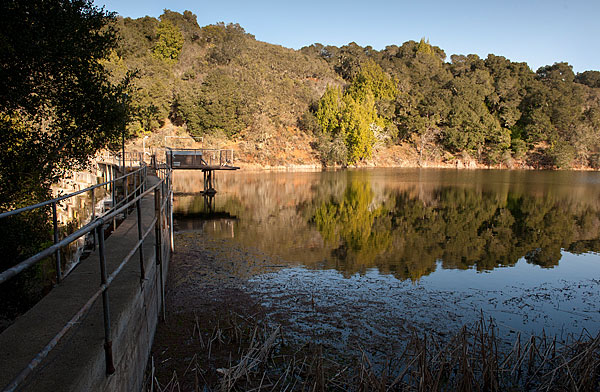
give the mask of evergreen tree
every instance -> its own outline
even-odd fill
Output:
[[[173,61],[177,60],[182,49],[184,41],[183,35],[177,26],[167,19],[160,22],[156,29],[156,35],[157,37],[156,42],[153,48],[153,53],[159,58],[169,61]]]

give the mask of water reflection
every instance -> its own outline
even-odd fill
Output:
[[[435,270],[436,261],[441,259],[443,268],[457,268],[464,269],[474,266],[479,270],[490,270],[496,267],[514,265],[522,256],[529,262],[545,267],[555,267],[561,258],[561,248],[577,254],[600,249],[599,209],[567,201],[508,192],[504,198],[492,192],[444,186],[434,189],[423,197],[414,196],[405,191],[388,190],[378,202],[370,184],[362,180],[354,180],[349,183],[342,197],[318,203],[312,221],[327,243],[333,246],[332,256],[337,258],[344,271],[351,273],[375,266],[384,271],[388,270],[398,277],[416,279]]]
[[[190,195],[186,196],[180,195],[177,197],[178,203],[177,211],[174,212],[175,222],[175,228],[178,232],[187,231],[210,231],[222,233],[229,232],[232,239],[234,236],[234,223],[237,217],[225,211],[217,211],[215,205],[215,194],[204,194],[199,196],[195,195]]]
[[[291,264],[303,264],[310,268],[335,269],[347,277],[373,268],[401,279],[416,281],[433,272],[440,266],[445,269],[475,269],[479,271],[490,271],[499,266],[513,266],[521,259],[548,269],[558,265],[564,252],[579,254],[600,251],[600,204],[598,198],[600,182],[598,173],[481,171],[427,170],[374,170],[314,173],[238,173],[219,177],[216,185],[219,192],[214,199],[190,195],[176,197],[175,211],[180,230],[203,229],[212,236],[233,238],[241,244],[278,257]],[[175,180],[176,192],[191,192],[200,190],[193,174],[178,174]]]

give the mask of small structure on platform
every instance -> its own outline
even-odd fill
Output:
[[[218,170],[236,170],[241,169],[233,165],[234,159],[233,149],[202,149],[174,148],[166,147],[166,161],[168,166],[174,170],[201,170],[204,175],[204,184],[203,193],[209,195],[213,195],[217,192],[214,188],[214,172]]]

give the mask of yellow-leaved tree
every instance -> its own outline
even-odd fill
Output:
[[[370,59],[364,63],[348,88],[343,93],[341,87],[328,87],[319,102],[316,117],[324,137],[333,141],[330,145],[335,146],[335,140],[342,140],[345,145],[345,157],[335,156],[335,163],[355,163],[361,160],[370,158],[377,135],[386,127],[386,119],[377,112],[377,102],[394,100],[398,93],[395,81],[378,65]]]

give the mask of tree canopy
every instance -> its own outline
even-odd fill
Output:
[[[596,114],[600,107],[599,90],[600,71],[588,71],[575,75],[570,64],[560,62],[543,67],[534,72],[524,63],[516,63],[491,53],[485,60],[475,55],[452,55],[449,62],[445,62],[446,54],[440,49],[422,38],[420,42],[408,41],[400,46],[392,45],[378,51],[352,43],[340,48],[318,44],[303,48],[301,52],[325,60],[348,84],[344,94],[375,87],[364,82],[365,73],[360,72],[376,64],[394,82],[397,92],[392,105],[377,105],[379,114],[397,129],[396,141],[413,143],[421,159],[431,158],[441,159],[445,152],[489,164],[508,163],[514,159],[528,159],[531,166],[568,167],[576,165],[599,167],[600,129]],[[322,129],[327,134],[330,126],[328,122]],[[329,99],[326,92],[322,102]]]
[[[0,208],[5,209],[47,197],[51,181],[64,170],[73,166],[85,164],[91,155],[114,140],[120,134],[125,118],[123,95],[126,83],[114,84],[109,81],[109,75],[101,62],[117,44],[117,34],[112,25],[113,15],[97,8],[88,0],[9,1],[0,2],[0,126]]]
[[[95,7],[90,0],[2,0],[0,4],[0,212],[40,202],[51,197],[50,185],[66,171],[85,165],[95,152],[117,140],[124,128],[128,102],[124,95],[129,80],[128,71],[124,72],[119,83],[110,82],[114,78],[104,66],[106,60],[117,46],[118,35],[112,24],[114,20],[113,15]],[[4,218],[0,227],[0,269],[3,270],[34,254],[51,242],[51,228],[48,209],[41,208],[18,215]],[[0,329],[42,297],[51,283],[42,262],[0,287]]]

